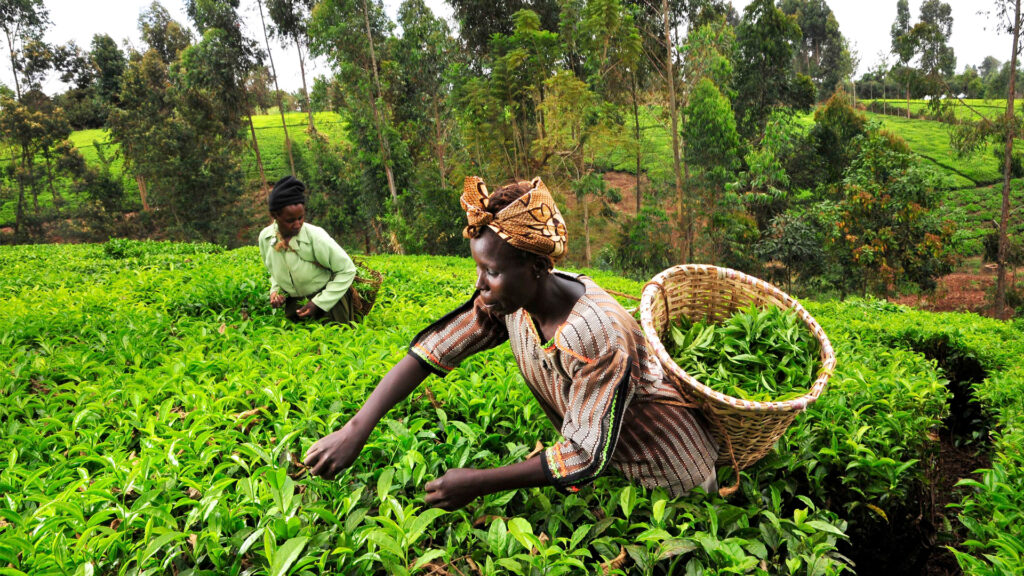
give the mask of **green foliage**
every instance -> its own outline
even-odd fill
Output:
[[[693,79],[691,86],[695,86],[703,79],[708,78],[727,95],[733,96],[733,58],[736,40],[734,28],[728,25],[724,17],[699,27],[688,35],[684,47],[684,70],[686,77]]]
[[[9,156],[4,159],[5,165],[0,173],[0,199],[11,198],[14,205],[14,233],[23,235],[23,241],[38,234],[38,224],[53,216],[60,216],[65,200],[59,189],[80,179],[85,171],[85,163],[68,139],[72,129],[63,112],[43,96],[37,99],[25,98],[23,102],[7,98],[0,99],[0,145]],[[52,215],[40,205],[40,195],[45,193],[52,198]],[[28,213],[31,199],[32,214]]]
[[[919,50],[921,70],[931,85],[928,93],[937,94],[945,92],[939,78],[952,76],[956,63],[956,59],[953,48],[948,45],[953,25],[953,19],[950,5],[939,0],[927,0],[920,6],[920,20],[911,31]]]
[[[806,280],[824,274],[827,260],[825,250],[825,240],[827,236],[827,229],[819,215],[827,210],[807,210],[793,209],[775,216],[764,231],[755,248],[758,257],[765,262],[776,262],[783,266],[782,273],[778,280],[784,282],[788,290],[792,292],[792,280],[794,274]]]
[[[831,238],[834,254],[848,274],[844,289],[862,291],[870,287],[884,294],[898,281],[906,281],[925,289],[934,287],[936,278],[950,271],[957,260],[955,248],[951,243],[953,232],[951,224],[942,222],[934,211],[937,176],[930,170],[915,163],[902,142],[883,132],[871,132],[859,137],[857,155],[845,173],[841,189],[840,212]]]
[[[824,105],[814,111],[815,127],[810,131],[819,157],[819,164],[823,173],[819,176],[818,183],[827,185],[838,181],[856,153],[856,147],[851,145],[852,141],[866,131],[867,123],[866,116],[853,109],[849,98],[843,91],[838,91],[830,97]]]
[[[732,172],[738,167],[741,147],[732,108],[728,99],[719,90],[712,80],[706,78],[699,81],[691,93],[689,102],[684,112],[686,120],[684,124],[683,132],[687,143],[686,154],[687,161],[701,169],[707,185],[721,190],[725,182],[731,180]]]
[[[623,223],[611,255],[611,267],[633,278],[648,278],[670,266],[676,260],[671,240],[673,232],[664,211],[645,206],[637,216]]]

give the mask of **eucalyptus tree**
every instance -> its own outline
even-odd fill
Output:
[[[1010,62],[1010,75],[1004,123],[1006,127],[1004,139],[1003,174],[1002,196],[998,234],[997,263],[998,267],[997,282],[994,306],[996,316],[1002,318],[1007,315],[1006,306],[1006,265],[1009,252],[1009,243],[1007,231],[1009,216],[1011,211],[1010,202],[1011,175],[1014,141],[1016,135],[1017,120],[1014,113],[1015,93],[1021,30],[1024,20],[1021,13],[1021,0],[995,0],[997,15],[1002,20],[1005,31],[1011,33],[1013,38]]]
[[[3,30],[6,40],[14,83],[16,98],[20,99],[22,95],[22,87],[19,75],[23,73],[22,54],[26,42],[40,39],[44,30],[50,22],[48,11],[43,0],[0,0],[0,30]]]
[[[897,59],[897,65],[894,70],[902,79],[906,88],[907,110],[907,117],[910,118],[910,84],[913,77],[913,70],[909,65],[917,53],[917,36],[914,35],[910,20],[910,14],[908,0],[897,0],[897,16],[890,29],[891,45],[891,52]]]
[[[606,191],[608,187],[596,188],[585,184],[591,181],[592,168],[587,165],[585,152],[587,144],[596,127],[597,108],[600,102],[599,96],[570,70],[561,70],[545,81],[547,97],[539,108],[549,118],[546,131],[534,144],[543,157],[551,159],[550,170],[558,177],[572,182],[578,203],[583,212],[584,242],[584,264],[589,267],[591,259],[590,234],[590,217],[588,196]]]
[[[108,35],[94,35],[90,51],[85,51],[73,41],[54,49],[54,67],[60,74],[60,80],[70,86],[67,90],[54,98],[62,109],[74,128],[99,128],[104,125],[111,108],[116,105],[122,76],[125,66],[125,55]]]
[[[802,32],[802,40],[795,52],[793,61],[797,72],[808,76],[814,81],[818,100],[826,99],[853,71],[848,43],[840,31],[837,19],[825,0],[782,0],[778,6],[786,15],[795,15]]]
[[[491,52],[488,59],[489,75],[463,80],[458,88],[462,132],[468,144],[474,151],[474,161],[493,171],[484,175],[492,180],[512,177],[522,179],[537,174],[550,158],[544,150],[533,147],[534,142],[546,136],[546,121],[543,104],[546,98],[545,81],[553,76],[562,63],[559,33],[543,29],[539,15],[529,10],[521,10],[514,15],[514,30],[510,35],[496,34],[491,38]],[[500,165],[490,166],[492,158],[504,160]]]
[[[202,40],[182,51],[180,62],[172,68],[172,93],[175,113],[168,124],[177,134],[180,143],[171,147],[166,162],[177,169],[173,179],[173,195],[167,198],[175,216],[179,234],[196,235],[209,242],[236,243],[235,230],[246,223],[238,210],[238,202],[245,190],[245,180],[241,165],[246,145],[244,134],[245,118],[251,119],[252,102],[245,88],[246,77],[258,66],[258,58],[246,49],[252,45],[238,33],[238,29],[220,27],[232,23],[234,13],[225,2],[206,7],[219,12],[217,18],[226,18],[216,26],[205,27]]]
[[[283,40],[291,41],[295,46],[298,54],[302,84],[302,92],[308,116],[309,131],[315,132],[314,118],[307,87],[305,68],[304,44],[308,43],[308,23],[313,8],[316,4],[315,0],[266,0],[269,15],[274,24],[272,32]]]
[[[126,58],[124,53],[113,39],[108,34],[97,34],[93,36],[89,54],[89,58],[95,70],[95,86],[97,98],[108,106],[116,106],[121,84],[121,80],[126,66]]]
[[[113,109],[108,118],[112,139],[119,143],[125,160],[125,170],[131,172],[136,182],[143,211],[149,212],[152,208],[150,201],[150,182],[155,184],[156,205],[160,206],[162,195],[167,187],[163,183],[165,178],[174,178],[173,170],[163,170],[165,157],[162,148],[165,140],[173,144],[174,133],[170,124],[174,114],[174,105],[171,90],[170,65],[178,61],[180,53],[192,44],[192,34],[189,29],[173,19],[168,11],[155,0],[139,15],[138,24],[141,37],[146,46],[144,52],[132,51],[122,75],[120,91],[117,97],[119,106]]]
[[[540,28],[552,32],[559,30],[560,14],[560,0],[509,0],[496,2],[492,0],[447,0],[453,9],[453,16],[459,24],[459,36],[474,68],[480,71],[491,51],[491,39],[495,34],[508,35],[512,34],[515,27],[514,15],[521,10],[530,10],[538,16]]]
[[[935,96],[945,91],[946,79],[953,74],[956,64],[954,49],[949,45],[953,24],[952,11],[950,5],[940,0],[926,0],[921,4],[919,21],[912,29],[920,57],[920,70],[928,84],[928,92]]]
[[[150,50],[155,51],[161,61],[168,65],[178,60],[180,52],[192,44],[194,39],[190,30],[172,18],[170,14],[158,1],[154,0],[148,7],[140,13],[138,24],[141,37]]]
[[[721,256],[722,230],[721,222],[727,209],[722,203],[726,183],[731,181],[740,165],[741,151],[741,142],[730,101],[710,78],[702,78],[693,89],[685,112],[684,135],[687,142],[686,152],[688,164],[699,173],[698,189],[702,191],[702,204],[700,212],[706,220],[710,239],[712,244],[710,257],[715,258]],[[688,260],[692,262],[695,255],[696,235],[694,228],[695,214],[688,220],[691,227],[685,231],[688,235],[686,243],[689,249]]]
[[[681,109],[686,103],[686,86],[680,73],[680,49],[682,34],[681,28],[687,21],[698,26],[704,21],[729,12],[731,7],[718,0],[664,0],[657,2],[646,0],[630,0],[630,4],[635,6],[635,20],[643,38],[643,52],[651,69],[659,78],[663,87],[664,104],[661,108],[668,124],[672,148],[672,172],[674,179],[674,190],[679,207],[680,227],[688,228],[685,189],[688,178],[688,169],[685,163],[685,141],[681,138],[679,116]]]
[[[402,31],[401,36],[390,39],[389,51],[395,64],[392,81],[390,85],[394,107],[394,121],[409,151],[411,161],[417,166],[429,166],[436,177],[437,186],[443,189],[448,187],[450,141],[455,131],[449,73],[458,62],[458,44],[444,20],[435,16],[423,0],[406,0],[399,6],[398,23]]]
[[[391,77],[380,74],[378,67],[385,58],[378,58],[378,51],[387,46],[393,24],[385,15],[382,4],[376,0],[323,0],[314,12],[309,24],[310,47],[312,54],[329,58],[343,92],[343,112],[364,172],[360,186],[367,206],[368,225],[374,225],[380,238],[378,217],[386,217],[388,201],[396,210],[399,198],[398,189],[406,185],[408,162],[403,146],[392,152],[400,141],[398,133],[392,126],[393,105],[386,98],[391,92],[387,85]],[[404,251],[396,234],[391,234],[390,243],[394,251]],[[387,190],[387,197],[381,197],[379,190]]]
[[[188,49],[202,53],[209,60],[203,61],[194,60],[194,66],[183,65],[181,79],[188,81],[187,95],[203,94],[206,100],[200,107],[217,109],[218,114],[208,128],[221,137],[216,143],[230,147],[240,138],[242,118],[247,118],[261,180],[265,189],[266,183],[258,142],[252,120],[253,98],[247,88],[247,82],[262,65],[262,53],[256,42],[243,34],[242,23],[238,13],[239,0],[186,0],[186,11],[203,36],[202,41]],[[197,98],[187,98],[182,102],[188,110],[189,105],[201,101]],[[199,116],[204,123],[208,118]],[[196,72],[196,64],[202,72]]]
[[[788,16],[774,6],[771,0],[755,0],[746,7],[741,21],[736,30],[736,53],[735,72],[737,95],[734,104],[738,125],[745,136],[754,140],[759,139],[766,121],[773,109],[778,107],[809,108],[813,101],[813,88],[808,77],[794,73],[792,66],[793,56],[802,39],[802,34],[795,16]]]
[[[105,117],[102,111],[103,105],[95,94],[96,72],[88,52],[79,47],[74,40],[62,45],[56,46],[53,51],[53,68],[59,75],[60,80],[68,86],[65,91],[54,96],[54,100],[64,111],[72,125],[77,129],[84,128],[97,128],[102,127]]]
[[[125,170],[133,173],[139,192],[139,198],[143,211],[149,212],[152,208],[149,190],[152,186],[155,204],[159,206],[164,189],[162,181],[165,174],[162,145],[166,142],[173,144],[174,135],[168,126],[174,116],[174,107],[170,92],[170,69],[160,50],[151,47],[144,53],[133,52],[123,76],[122,87],[119,97],[120,105],[112,111],[108,119],[112,140],[120,145],[125,161]]]
[[[683,232],[688,261],[695,256],[696,235],[696,220],[702,215],[711,223],[716,217],[720,203],[719,198],[730,173],[737,167],[740,152],[736,126],[730,99],[734,94],[732,57],[735,50],[735,36],[732,27],[727,24],[723,15],[690,31],[684,46],[683,75],[687,82],[686,100],[688,104],[684,107],[682,132],[686,145],[684,159],[689,170],[694,167],[697,172],[697,185],[684,206],[686,213]],[[726,109],[731,116],[727,119],[720,116]]]

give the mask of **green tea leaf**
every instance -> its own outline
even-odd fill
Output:
[[[272,560],[269,572],[270,576],[285,576],[292,565],[299,557],[306,545],[309,539],[308,537],[296,537],[288,540],[278,548]]]

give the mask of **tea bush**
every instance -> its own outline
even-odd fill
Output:
[[[958,551],[959,562],[972,574],[996,573],[1019,558],[1022,464],[1018,449],[1021,433],[1021,328],[967,315],[930,315],[871,301],[808,305],[835,343],[840,364],[825,395],[797,420],[769,457],[741,474],[741,492],[728,501],[698,492],[679,498],[631,485],[613,472],[570,497],[542,487],[490,495],[453,514],[424,508],[422,484],[453,466],[493,467],[518,461],[558,436],[522,380],[507,346],[477,355],[442,380],[430,378],[377,427],[356,464],[333,482],[307,476],[298,463],[312,442],[345,422],[421,328],[469,297],[474,264],[466,258],[368,256],[364,262],[386,275],[376,306],[362,324],[350,327],[290,324],[267,304],[267,281],[255,247],[223,252],[202,246],[142,243],[110,245],[0,247],[0,574],[425,574],[436,568],[467,574],[661,573],[836,574],[855,571],[847,559],[865,525],[904,510],[926,476],[930,437],[948,411],[943,374],[914,345],[937,335],[952,335],[954,345],[973,351],[992,375],[977,392],[994,420],[994,464],[977,485],[967,482],[959,513],[971,537]],[[620,292],[639,294],[641,283],[593,271],[597,283]],[[734,473],[725,467],[719,480],[728,482]]]

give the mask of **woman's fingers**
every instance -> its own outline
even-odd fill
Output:
[[[333,476],[333,465],[329,458],[321,458],[314,468],[311,470],[312,474],[322,477],[325,479],[330,480]]]
[[[320,458],[321,454],[319,450],[319,443],[315,443],[308,449],[304,459],[303,464],[308,468],[313,467],[317,463]]]

